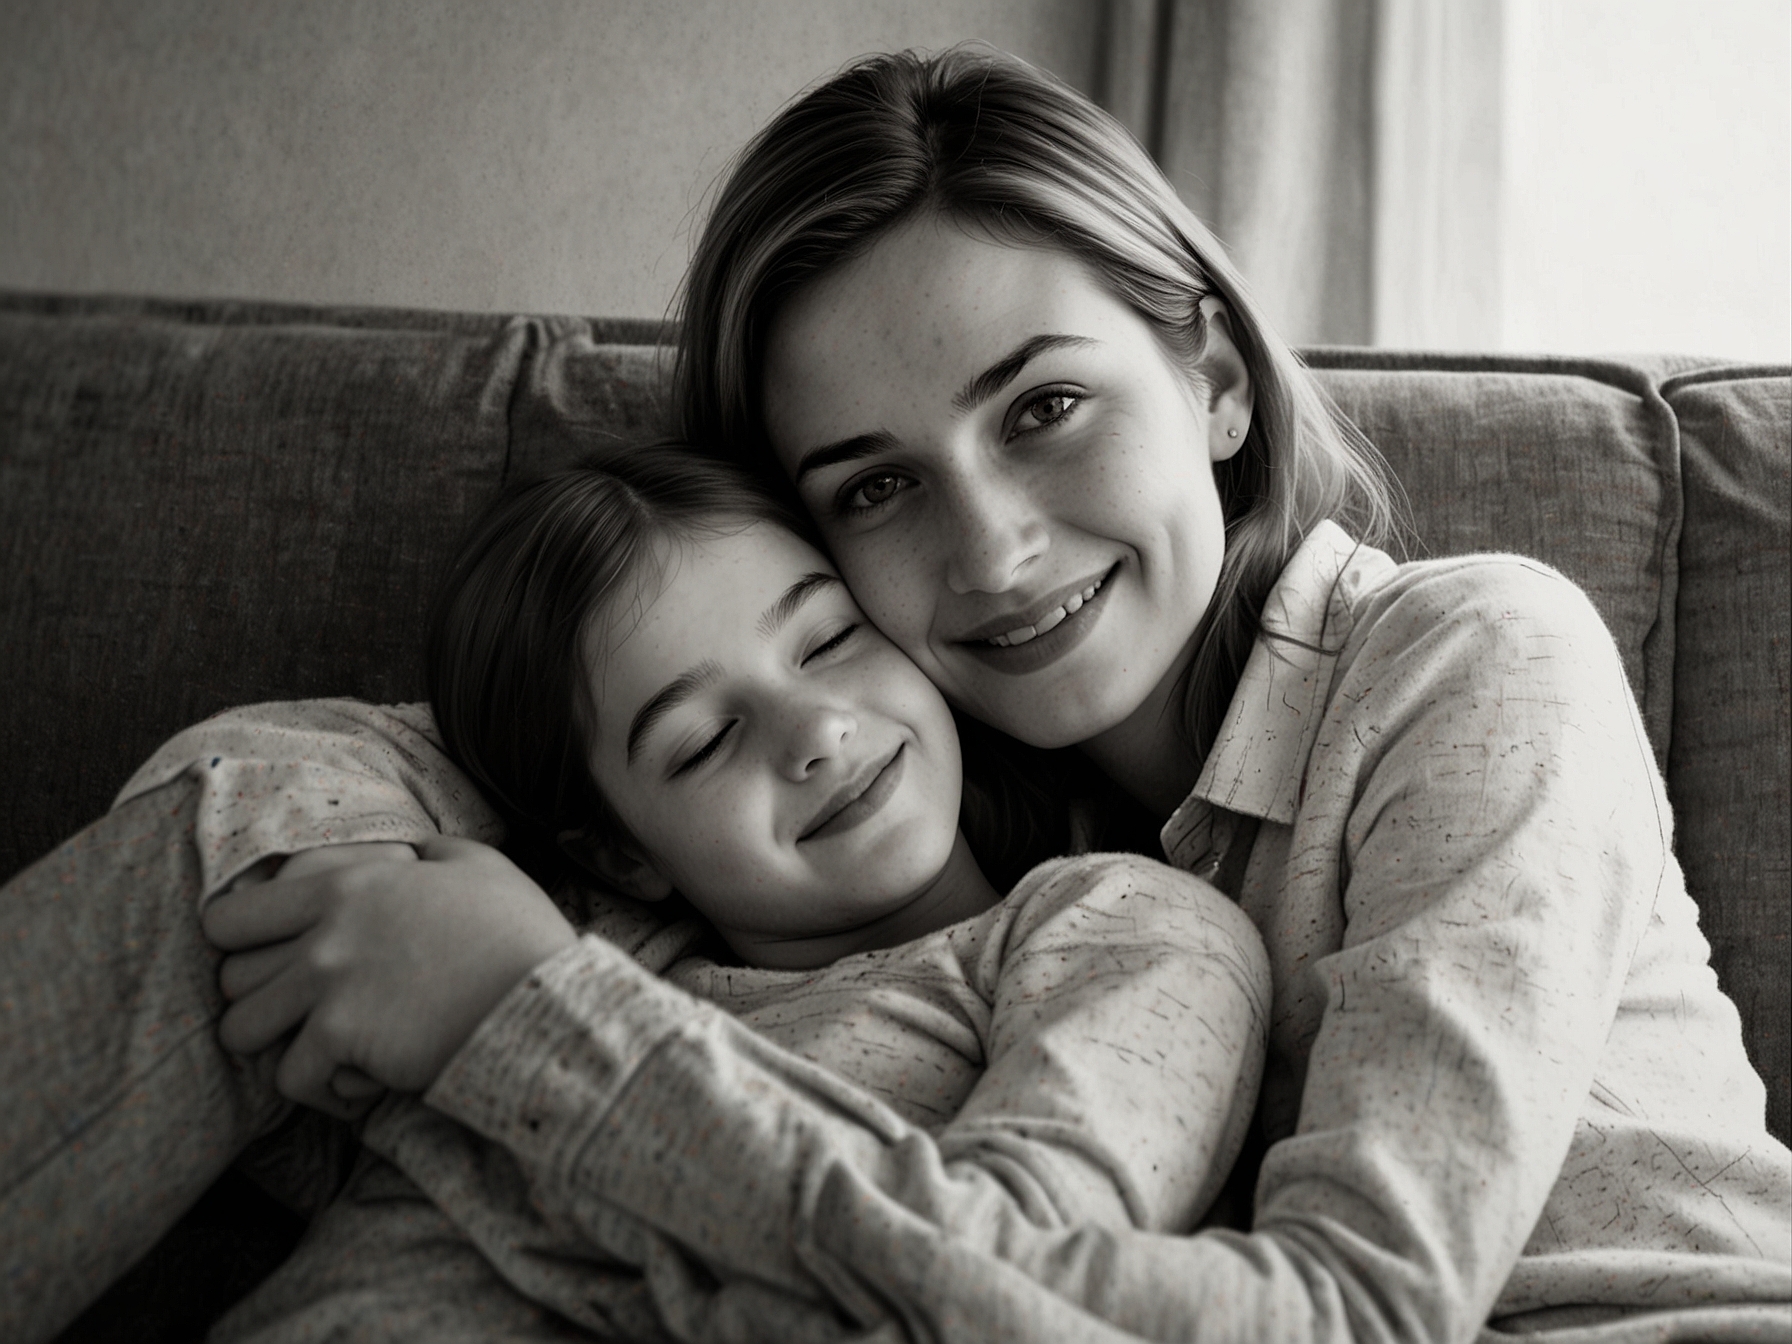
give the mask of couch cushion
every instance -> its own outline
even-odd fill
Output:
[[[1792,899],[1792,790],[1787,769],[1792,756],[1789,639],[1792,628],[1792,383],[1782,370],[1724,369],[1668,381],[1662,393],[1677,415],[1681,432],[1685,518],[1680,540],[1674,733],[1669,762],[1683,864],[1690,889],[1701,897],[1702,922],[1720,979],[1738,1006],[1755,1063],[1767,1083],[1770,1126],[1784,1136],[1792,1119]]]
[[[420,633],[431,586],[469,517],[513,473],[537,470],[596,443],[658,433],[658,323],[9,293],[0,302],[0,488],[9,519],[0,540],[0,767],[10,786],[0,810],[0,882],[104,809],[133,767],[175,729],[233,704],[299,696],[347,695],[385,702],[421,696]]]
[[[1328,350],[1310,355],[1322,385],[1386,457],[1410,500],[1417,541],[1412,556],[1516,550],[1562,570],[1586,590],[1610,627],[1643,711],[1658,759],[1665,764],[1673,707],[1675,547],[1680,517],[1677,428],[1649,373],[1634,364]]]
[[[526,341],[505,319],[477,319],[458,329],[388,314],[386,327],[335,323],[324,313],[124,304],[46,313],[26,302],[0,307],[0,489],[9,519],[0,546],[0,764],[9,783],[0,813],[0,880],[105,809],[132,767],[174,730],[229,705],[277,697],[349,694],[384,701],[418,696],[421,619],[434,569],[473,506],[495,488],[505,459],[507,399]]]

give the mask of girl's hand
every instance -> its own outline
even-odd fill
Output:
[[[297,1027],[277,1070],[276,1083],[283,1096],[345,1118],[366,1110],[379,1086],[422,1092],[503,996],[533,968],[577,938],[546,894],[497,851],[472,841],[442,838],[421,845],[421,862],[404,846],[382,846],[347,863],[316,850],[288,861],[274,878],[235,889],[212,900],[202,919],[207,937],[229,953],[219,979],[231,1004],[219,1027],[225,1048],[244,1055],[268,1048]]]

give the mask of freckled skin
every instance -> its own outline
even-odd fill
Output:
[[[1163,717],[1219,575],[1225,535],[1212,464],[1236,451],[1251,412],[1250,380],[1231,343],[1224,306],[1206,299],[1211,339],[1198,378],[1173,363],[1148,324],[1068,254],[1005,244],[950,222],[924,218],[901,228],[791,299],[772,326],[764,375],[767,427],[780,462],[794,474],[805,453],[859,434],[888,436],[877,453],[810,472],[797,483],[839,567],[866,612],[958,706],[1022,740],[1045,746],[1083,745],[1137,793],[1168,794],[1186,763],[1167,760]],[[966,644],[966,635],[989,622],[1036,611],[1049,595],[1109,574],[1091,614],[1099,623],[1069,654],[1023,674],[992,667]],[[960,390],[1027,340],[1044,333],[1082,339],[1038,353],[983,402],[966,408]]]

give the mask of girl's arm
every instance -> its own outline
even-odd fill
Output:
[[[1133,856],[1092,856],[1045,865],[955,947],[979,999],[990,1004],[987,1070],[958,1116],[932,1138],[826,1067],[775,1047],[719,1010],[661,981],[602,939],[588,938],[536,967],[481,1026],[430,1096],[510,1152],[529,1194],[519,1198],[492,1161],[420,1115],[389,1107],[373,1119],[365,1140],[403,1166],[511,1278],[578,1319],[582,1307],[542,1264],[596,1255],[639,1265],[650,1241],[702,1261],[705,1275],[647,1278],[666,1320],[738,1307],[742,1283],[756,1284],[768,1322],[799,1303],[832,1304],[862,1323],[956,1309],[929,1286],[945,1261],[976,1247],[1008,1285],[1001,1311],[1024,1299],[1049,1338],[1073,1327],[1111,1333],[1050,1292],[1051,1266],[1014,1257],[1045,1235],[1101,1225],[1187,1230],[1227,1174],[1252,1109],[1267,1017],[1267,965],[1258,937],[1234,904],[1193,877]],[[526,895],[496,859],[469,848],[380,881],[342,910],[383,922],[350,941],[382,958],[340,958],[313,1015],[340,1020],[336,1004],[377,1004],[374,1056],[342,1055],[391,1083],[413,1085],[467,1014],[450,1000],[477,996]],[[877,1259],[909,1276],[892,1299],[837,1260],[812,1199],[830,1186],[883,1227]],[[256,901],[220,900],[214,916],[235,921]],[[867,1044],[902,1051],[901,1034],[870,1033]],[[851,1013],[834,995],[816,1013]],[[918,1043],[913,1067],[925,1072],[929,1053]]]
[[[1377,620],[1331,700],[1297,824],[1258,841],[1290,893],[1271,918],[1340,922],[1343,931],[1286,976],[1291,998],[1313,1005],[1316,1031],[1286,1047],[1306,1063],[1297,1131],[1272,1148],[1263,1165],[1253,1232],[1167,1237],[1121,1227],[1005,1219],[996,1242],[939,1241],[937,1231],[986,1194],[982,1179],[945,1167],[938,1149],[816,1068],[786,1056],[588,941],[531,974],[484,1025],[429,1093],[430,1103],[513,1150],[559,1217],[610,1206],[630,1210],[722,1264],[804,1294],[821,1290],[856,1315],[887,1308],[944,1337],[1054,1340],[1109,1329],[1148,1340],[1471,1340],[1484,1324],[1559,1179],[1636,949],[1661,894],[1678,886],[1662,789],[1610,640],[1584,596],[1557,576],[1504,564],[1460,582],[1388,595],[1410,620]],[[1726,1266],[1723,1293],[1785,1293],[1784,1270]],[[1671,1306],[1700,1285],[1659,1258],[1665,1277],[1637,1284]],[[1587,1273],[1586,1301],[1623,1303],[1622,1291]],[[1671,1011],[1662,1020],[1662,1049],[1676,1044]],[[1591,1154],[1587,1180],[1609,1178]],[[1300,1001],[1276,1012],[1297,1023]],[[546,1047],[518,1056],[521,1038]]]

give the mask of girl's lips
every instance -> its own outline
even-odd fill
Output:
[[[834,797],[819,815],[823,819],[798,837],[798,843],[827,838],[852,830],[879,812],[895,793],[905,770],[906,758],[904,743],[868,782],[861,784],[856,781]]]
[[[1089,588],[1073,589],[1031,628],[1034,633],[1018,641],[1006,633],[958,641],[956,645],[992,670],[1009,675],[1026,675],[1051,664],[1077,648],[1094,630],[1106,605],[1104,599],[1121,565],[1117,563],[1093,585],[1093,591],[1086,599],[1082,594]]]

